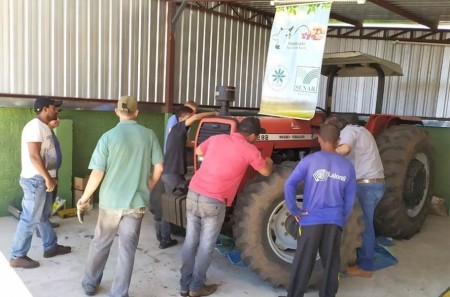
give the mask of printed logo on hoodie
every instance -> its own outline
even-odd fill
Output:
[[[346,176],[342,176],[337,174],[338,173],[332,173],[329,171],[325,169],[320,169],[315,172],[314,172],[313,176],[316,182],[326,181],[329,178],[338,180],[343,181],[345,182],[346,178]]]

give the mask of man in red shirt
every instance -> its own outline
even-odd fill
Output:
[[[217,284],[205,285],[206,277],[206,272],[210,265],[216,241],[225,217],[226,206],[231,206],[236,195],[241,180],[249,165],[261,174],[267,176],[271,174],[273,161],[269,158],[263,159],[260,152],[253,144],[256,140],[261,130],[259,118],[247,117],[238,125],[238,133],[215,135],[205,141],[196,149],[195,153],[200,156],[204,156],[200,169],[195,173],[190,183],[186,202],[187,218],[186,236],[182,251],[182,263],[180,284],[181,288],[180,295],[194,297],[207,296],[215,292],[217,288]]]

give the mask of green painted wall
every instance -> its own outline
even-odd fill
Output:
[[[57,195],[61,198],[66,200],[66,207],[71,209],[72,205],[72,175],[73,169],[72,165],[73,145],[73,120],[63,119],[60,122],[59,127],[55,128],[55,133],[59,141],[62,153],[63,159],[62,165],[58,172],[58,184]]]
[[[21,131],[23,127],[28,121],[34,117],[34,113],[29,109],[0,108],[0,145],[1,149],[0,158],[1,169],[0,170],[0,216],[3,216],[7,214],[7,207],[10,203],[16,206],[20,206],[21,200],[23,194],[18,182],[21,169],[20,158],[20,145]]]
[[[447,201],[447,205],[450,213],[450,179],[449,181],[450,173],[450,128],[443,128],[427,127],[426,129],[431,139],[431,141],[434,147],[435,155],[435,167],[434,190],[434,194],[435,196],[443,198]]]
[[[22,191],[18,183],[18,179],[20,172],[20,139],[23,126],[35,116],[31,109],[11,108],[0,108],[0,146],[2,150],[0,157],[0,216],[8,215],[7,208],[8,204],[19,206],[22,198]],[[72,147],[72,176],[84,176],[89,174],[88,165],[92,153],[100,136],[117,124],[118,120],[113,111],[91,111],[63,110],[60,114],[63,123],[71,121],[73,130]],[[428,127],[427,129],[435,149],[435,195],[446,199],[450,210],[450,188],[449,184],[450,168],[450,128],[434,128]],[[139,123],[155,131],[162,145],[165,123],[169,114],[141,112],[138,118]],[[64,195],[67,195],[67,184],[72,181],[63,181],[65,190]],[[57,131],[59,137],[65,138],[64,132]],[[66,154],[70,154],[70,148],[65,148]],[[64,163],[68,160],[68,156],[63,156]]]
[[[0,156],[0,216],[4,216],[8,214],[7,209],[8,203],[19,207],[23,194],[18,182],[20,171],[20,141],[22,128],[28,121],[34,118],[35,114],[31,109],[13,108],[0,108],[0,146],[2,149]],[[88,165],[92,153],[100,136],[105,132],[113,127],[118,123],[118,119],[114,112],[110,111],[92,111],[64,110],[59,114],[62,120],[72,120],[73,128],[73,153],[72,158],[73,176],[83,176],[89,174]],[[139,123],[153,130],[158,136],[160,143],[162,143],[165,124],[165,114],[160,113],[140,112],[138,118]],[[68,156],[63,156],[63,160],[67,161]]]

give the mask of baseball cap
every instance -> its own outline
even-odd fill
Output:
[[[122,111],[125,111],[129,113],[133,112],[137,110],[137,101],[134,97],[128,96],[122,96],[118,101],[117,108]]]
[[[240,123],[238,127],[238,131],[241,132],[243,132],[249,134],[255,134],[257,135],[261,133],[262,131],[260,124],[260,120],[258,118],[254,117],[245,117]]]
[[[34,108],[35,112],[39,112],[40,111],[45,107],[52,105],[56,107],[59,107],[62,103],[62,101],[60,101],[54,100],[48,97],[37,97],[34,103]]]

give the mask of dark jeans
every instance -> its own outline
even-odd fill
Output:
[[[169,222],[162,220],[162,196],[164,192],[169,193],[173,191],[177,185],[185,181],[183,175],[178,175],[164,174],[156,185],[151,194],[150,203],[151,212],[153,213],[155,222],[155,230],[158,241],[171,241],[171,227]]]
[[[166,222],[167,221],[162,221],[162,196],[164,193],[164,184],[161,179],[155,186],[155,187],[151,193],[150,200],[150,210],[154,216],[155,226],[155,231],[158,241],[166,240],[167,241],[171,239],[170,233],[171,233],[170,227],[170,223]]]
[[[341,229],[338,225],[330,224],[323,224],[319,225],[302,226],[302,233],[297,242],[297,249],[294,258],[288,286],[288,297],[303,297],[307,290],[310,277],[316,261],[317,252],[319,252],[323,269],[324,270],[320,285],[319,292],[319,297],[332,297],[336,295],[339,285],[338,278],[340,267],[340,257]]]

